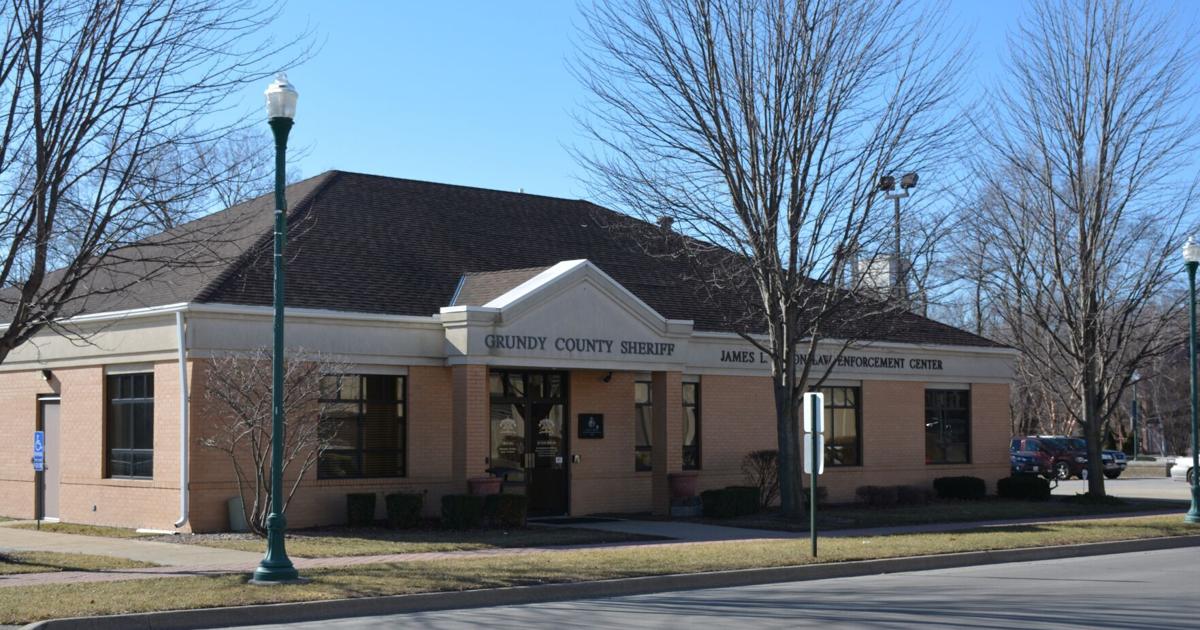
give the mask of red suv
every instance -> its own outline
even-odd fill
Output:
[[[1040,474],[1047,477],[1055,477],[1059,479],[1067,479],[1071,477],[1082,477],[1087,461],[1086,454],[1076,451],[1066,438],[1048,437],[1026,436],[1028,437],[1012,438],[1010,446],[1010,455],[1019,457],[1026,469],[1019,471]]]

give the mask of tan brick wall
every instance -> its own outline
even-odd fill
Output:
[[[571,514],[647,512],[651,509],[652,472],[635,472],[634,374],[629,372],[613,372],[610,382],[602,382],[608,371],[577,370],[570,373],[569,398],[569,448],[572,456],[579,455],[580,461],[569,466]],[[580,413],[596,413],[604,415],[604,437],[600,439],[578,439],[577,418]]]
[[[451,368],[453,380],[453,425],[454,445],[453,468],[456,482],[466,491],[465,480],[471,477],[486,475],[490,450],[490,401],[487,366],[478,365],[459,365]]]
[[[31,463],[33,434],[36,428],[38,410],[37,399],[39,394],[54,394],[55,390],[42,377],[39,371],[0,374],[0,516],[19,518],[33,518],[35,509],[34,474]]]
[[[178,516],[178,441],[179,387],[176,362],[155,364],[154,459],[153,480],[105,479],[104,460],[104,367],[57,369],[52,372],[61,397],[61,437],[60,517],[63,521],[107,525],[169,529]],[[43,382],[39,371],[4,374],[0,381],[0,406],[6,411],[0,418],[0,434],[5,435],[0,473],[4,478],[0,514],[27,517],[33,516],[34,487],[28,452],[36,413],[37,394],[52,391]]]
[[[481,366],[410,367],[408,381],[408,477],[399,479],[363,480],[318,480],[311,470],[289,511],[289,526],[301,527],[344,522],[346,492],[426,492],[426,515],[436,515],[442,494],[465,491],[465,477],[484,473],[490,438],[487,369]],[[62,396],[63,466],[60,512],[65,521],[135,527],[170,529],[178,511],[178,364],[165,361],[155,366],[155,463],[153,480],[117,480],[103,478],[104,371],[102,366],[55,370],[55,383]],[[869,381],[863,383],[863,467],[828,469],[820,483],[829,487],[833,501],[852,501],[855,487],[867,484],[929,483],[936,476],[966,474],[984,477],[993,492],[995,480],[1007,474],[1008,386],[987,384],[972,386],[972,465],[931,467],[924,463],[924,383]],[[602,382],[607,371],[576,370],[569,374],[569,452],[581,461],[569,464],[571,513],[644,512],[652,508],[652,472],[634,472],[634,373],[614,372],[610,383]],[[743,483],[741,460],[751,450],[775,447],[774,406],[769,378],[705,375],[701,380],[701,490]],[[38,395],[55,393],[37,371],[4,374],[0,379],[0,515],[25,518],[33,515],[33,476],[29,461]],[[199,446],[200,439],[212,430],[213,422],[202,406],[205,360],[191,363],[191,521],[185,530],[212,531],[227,527],[226,501],[237,492],[229,462],[223,453]],[[576,419],[580,413],[604,413],[606,437],[596,440],[578,440]],[[679,426],[668,433],[668,468],[675,471],[681,464]],[[681,406],[677,373],[668,383],[672,408]],[[678,408],[672,422],[682,422]]]
[[[318,479],[315,467],[309,471],[288,507],[288,526],[296,528],[343,523],[346,517],[345,495],[349,493],[370,492],[377,493],[377,516],[384,517],[383,495],[394,492],[412,492],[425,494],[424,511],[427,516],[439,514],[441,495],[465,491],[465,485],[453,480],[453,382],[451,369],[438,367],[411,367],[408,374],[407,476],[402,478],[333,480]],[[227,528],[227,501],[238,493],[228,454],[197,446],[192,463],[191,508],[191,526],[197,531],[218,531]],[[199,375],[192,393],[193,409],[193,444],[197,443],[202,433],[211,430],[213,421],[201,406],[203,378]]]

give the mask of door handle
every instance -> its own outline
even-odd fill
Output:
[[[525,468],[534,468],[536,464],[536,455],[533,453],[527,453],[524,455],[525,459]]]

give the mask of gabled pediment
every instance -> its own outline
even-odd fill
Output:
[[[479,306],[462,305],[442,308],[440,316],[447,331],[447,349],[451,356],[489,358],[489,362],[502,363],[507,360],[544,359],[571,361],[638,363],[677,363],[686,360],[686,345],[692,331],[692,321],[667,319],[587,259],[560,262],[539,272]]]

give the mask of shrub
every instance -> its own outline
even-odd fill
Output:
[[[758,487],[742,486],[732,486],[721,489],[703,491],[701,495],[703,514],[708,517],[721,518],[730,518],[755,513],[760,510],[759,493]]]
[[[1049,481],[1039,476],[1022,474],[1000,479],[997,483],[997,492],[1000,497],[1014,499],[1042,501],[1048,500],[1052,494]]]
[[[897,494],[898,504],[903,505],[927,505],[932,502],[934,495],[933,489],[925,486],[902,485],[897,487]]]
[[[752,514],[759,512],[761,508],[759,487],[754,486],[730,486],[725,489],[730,496],[737,516]]]
[[[937,477],[932,484],[939,498],[948,499],[954,499],[977,500],[982,499],[987,495],[986,482],[981,478],[970,476]]]
[[[387,527],[395,529],[408,529],[416,527],[420,521],[420,516],[423,503],[423,495],[418,493],[393,493],[385,496],[385,504],[387,515]]]
[[[372,493],[350,493],[346,495],[347,517],[347,525],[354,527],[363,527],[373,525],[376,505],[376,495]]]
[[[491,525],[507,529],[523,527],[526,521],[528,502],[527,496],[514,494],[485,495],[483,508],[484,514]]]
[[[764,508],[768,507],[778,498],[779,490],[778,461],[778,450],[757,450],[749,453],[743,458],[741,467],[748,484],[757,488],[759,492],[760,507]]]
[[[700,496],[702,504],[702,513],[705,517],[718,518],[728,518],[734,516],[733,511],[726,498],[726,493],[724,489],[713,489],[700,492]]]
[[[896,506],[899,500],[898,486],[881,486],[867,485],[856,488],[856,495],[866,504],[873,507],[892,507]]]
[[[443,526],[452,529],[468,529],[479,528],[482,524],[483,518],[484,500],[483,496],[465,494],[443,495],[441,502],[441,517]]]

